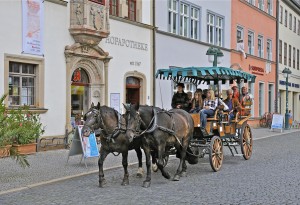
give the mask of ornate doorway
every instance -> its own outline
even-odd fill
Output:
[[[72,75],[71,82],[71,120],[74,127],[75,123],[77,125],[81,124],[81,120],[84,113],[86,113],[89,107],[90,101],[89,103],[90,95],[90,81],[86,71],[85,70],[81,68],[77,68]]]
[[[126,80],[126,103],[137,104],[135,103],[140,103],[140,80],[138,78],[132,77],[127,77]]]

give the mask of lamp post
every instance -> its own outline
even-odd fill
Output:
[[[289,121],[288,106],[288,75],[292,73],[290,69],[289,68],[285,68],[282,72],[286,78],[286,106],[285,121],[285,129],[289,129]]]
[[[220,49],[219,48],[211,47],[207,50],[206,55],[208,55],[209,61],[209,62],[213,62],[213,67],[217,67],[217,64],[221,62],[221,57],[225,56],[224,55]],[[211,59],[211,56],[213,56],[213,59]]]

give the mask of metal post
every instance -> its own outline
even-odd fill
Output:
[[[217,53],[215,53],[214,56],[213,67],[217,67]]]
[[[287,73],[286,80],[286,106],[285,121],[285,129],[289,129],[289,121],[288,106],[288,75]]]

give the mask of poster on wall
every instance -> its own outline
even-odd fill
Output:
[[[110,107],[113,108],[120,113],[120,93],[111,93],[110,96]]]
[[[44,16],[44,3],[43,5],[44,0],[22,0],[22,53],[24,53],[36,55],[43,55],[44,53],[43,48]]]

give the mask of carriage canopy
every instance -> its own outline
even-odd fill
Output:
[[[239,83],[242,79],[245,82],[249,81],[250,82],[254,83],[255,81],[256,76],[248,73],[241,70],[236,70],[231,68],[225,67],[184,67],[186,68],[178,67],[171,67],[173,68],[163,69],[158,69],[156,73],[156,78],[172,80],[179,82],[182,81],[188,81],[197,84],[213,81],[215,82],[215,85],[220,79],[224,84],[226,80],[232,81],[235,80]]]

